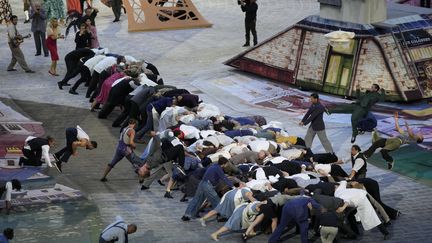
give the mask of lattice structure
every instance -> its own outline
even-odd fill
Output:
[[[174,29],[187,28],[210,27],[213,25],[205,20],[193,4],[191,0],[124,0],[122,5],[127,9],[128,21],[128,31],[144,31],[153,30]]]

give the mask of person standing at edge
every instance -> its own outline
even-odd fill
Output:
[[[24,54],[23,53],[19,46],[22,41],[23,38],[19,33],[16,27],[18,22],[18,18],[16,15],[12,15],[11,20],[12,24],[8,26],[7,30],[8,38],[8,42],[12,55],[11,61],[7,69],[7,71],[17,71],[14,67],[17,62],[24,69],[26,73],[35,73],[34,71],[29,68],[25,60]]]
[[[30,18],[32,20],[31,25],[31,30],[33,33],[36,48],[36,52],[35,56],[37,56],[41,55],[41,45],[42,47],[44,52],[44,56],[47,57],[48,55],[48,50],[45,39],[46,37],[45,30],[46,32],[46,14],[40,3],[36,2],[32,8],[31,7]]]
[[[254,47],[258,43],[256,30],[256,18],[258,7],[256,0],[240,0],[239,3],[241,6],[242,11],[245,12],[245,29],[246,33],[245,35],[246,41],[243,47],[247,47],[250,46],[250,31],[251,33],[252,31]]]
[[[380,101],[383,101],[385,96],[384,90],[380,88],[379,84],[373,84],[369,90],[364,95],[360,95],[360,90],[361,89],[357,88],[357,97],[359,97],[355,103],[347,104],[340,104],[336,107],[328,109],[329,113],[348,113],[346,114],[352,113],[351,118],[352,134],[351,143],[354,143],[359,132],[357,127],[360,120],[364,118],[375,104]]]
[[[62,173],[61,166],[63,162],[68,162],[71,155],[77,156],[77,147],[83,147],[90,150],[97,148],[97,141],[91,141],[88,134],[78,125],[75,127],[71,127],[66,129],[66,145],[63,149],[52,155],[56,161],[54,164],[57,170]]]
[[[317,133],[319,139],[321,142],[324,148],[327,153],[333,153],[332,145],[328,139],[326,134],[325,127],[323,119],[323,114],[325,111],[325,107],[320,103],[319,99],[319,95],[316,93],[312,93],[310,96],[310,100],[312,104],[305,115],[302,120],[299,124],[301,126],[311,123],[308,129],[304,140],[305,140],[306,147],[310,149],[312,145],[314,137]]]

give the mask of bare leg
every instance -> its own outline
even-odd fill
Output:
[[[218,236],[222,233],[227,232],[225,231],[229,231],[229,228],[228,228],[224,226],[222,227],[218,230],[212,234],[211,233],[211,238],[216,241],[219,241]]]

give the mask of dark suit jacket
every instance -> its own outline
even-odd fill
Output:
[[[312,104],[303,118],[302,121],[304,125],[311,123],[312,129],[315,131],[320,131],[325,129],[325,127],[323,119],[323,114],[325,110],[324,106],[320,103],[319,102],[315,104]]]

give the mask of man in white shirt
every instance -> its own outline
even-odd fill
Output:
[[[116,221],[105,228],[100,235],[99,242],[100,243],[107,243],[111,242],[126,243],[128,242],[128,234],[136,233],[137,227],[135,224],[126,224],[121,216],[116,216]]]
[[[46,164],[47,162],[48,167],[52,167],[52,166],[49,154],[50,147],[54,145],[54,139],[51,137],[44,138],[29,136],[25,141],[24,148],[23,146],[22,152],[25,157],[20,157],[19,162],[20,166],[26,165],[27,166],[41,166],[43,162],[42,161],[42,156]]]
[[[19,44],[22,42],[23,38],[19,33],[16,27],[16,26],[18,22],[18,18],[16,15],[12,15],[11,18],[12,24],[8,26],[7,32],[8,36],[8,43],[12,54],[12,58],[10,63],[7,69],[7,71],[17,71],[14,67],[17,63],[24,69],[26,73],[34,73],[34,71],[29,68],[27,64],[23,53],[20,48]]]
[[[83,147],[90,150],[97,148],[97,141],[91,141],[88,134],[79,126],[68,128],[66,130],[66,145],[63,149],[52,155],[56,161],[55,166],[58,171],[62,174],[61,164],[68,161],[71,155],[77,156],[77,147]]]
[[[0,182],[0,199],[2,199],[4,198],[5,202],[6,215],[7,214],[9,214],[11,207],[11,198],[12,190],[16,190],[19,191],[21,190],[21,183],[19,180],[15,179],[5,183]],[[3,194],[5,194],[5,195],[3,198]]]

